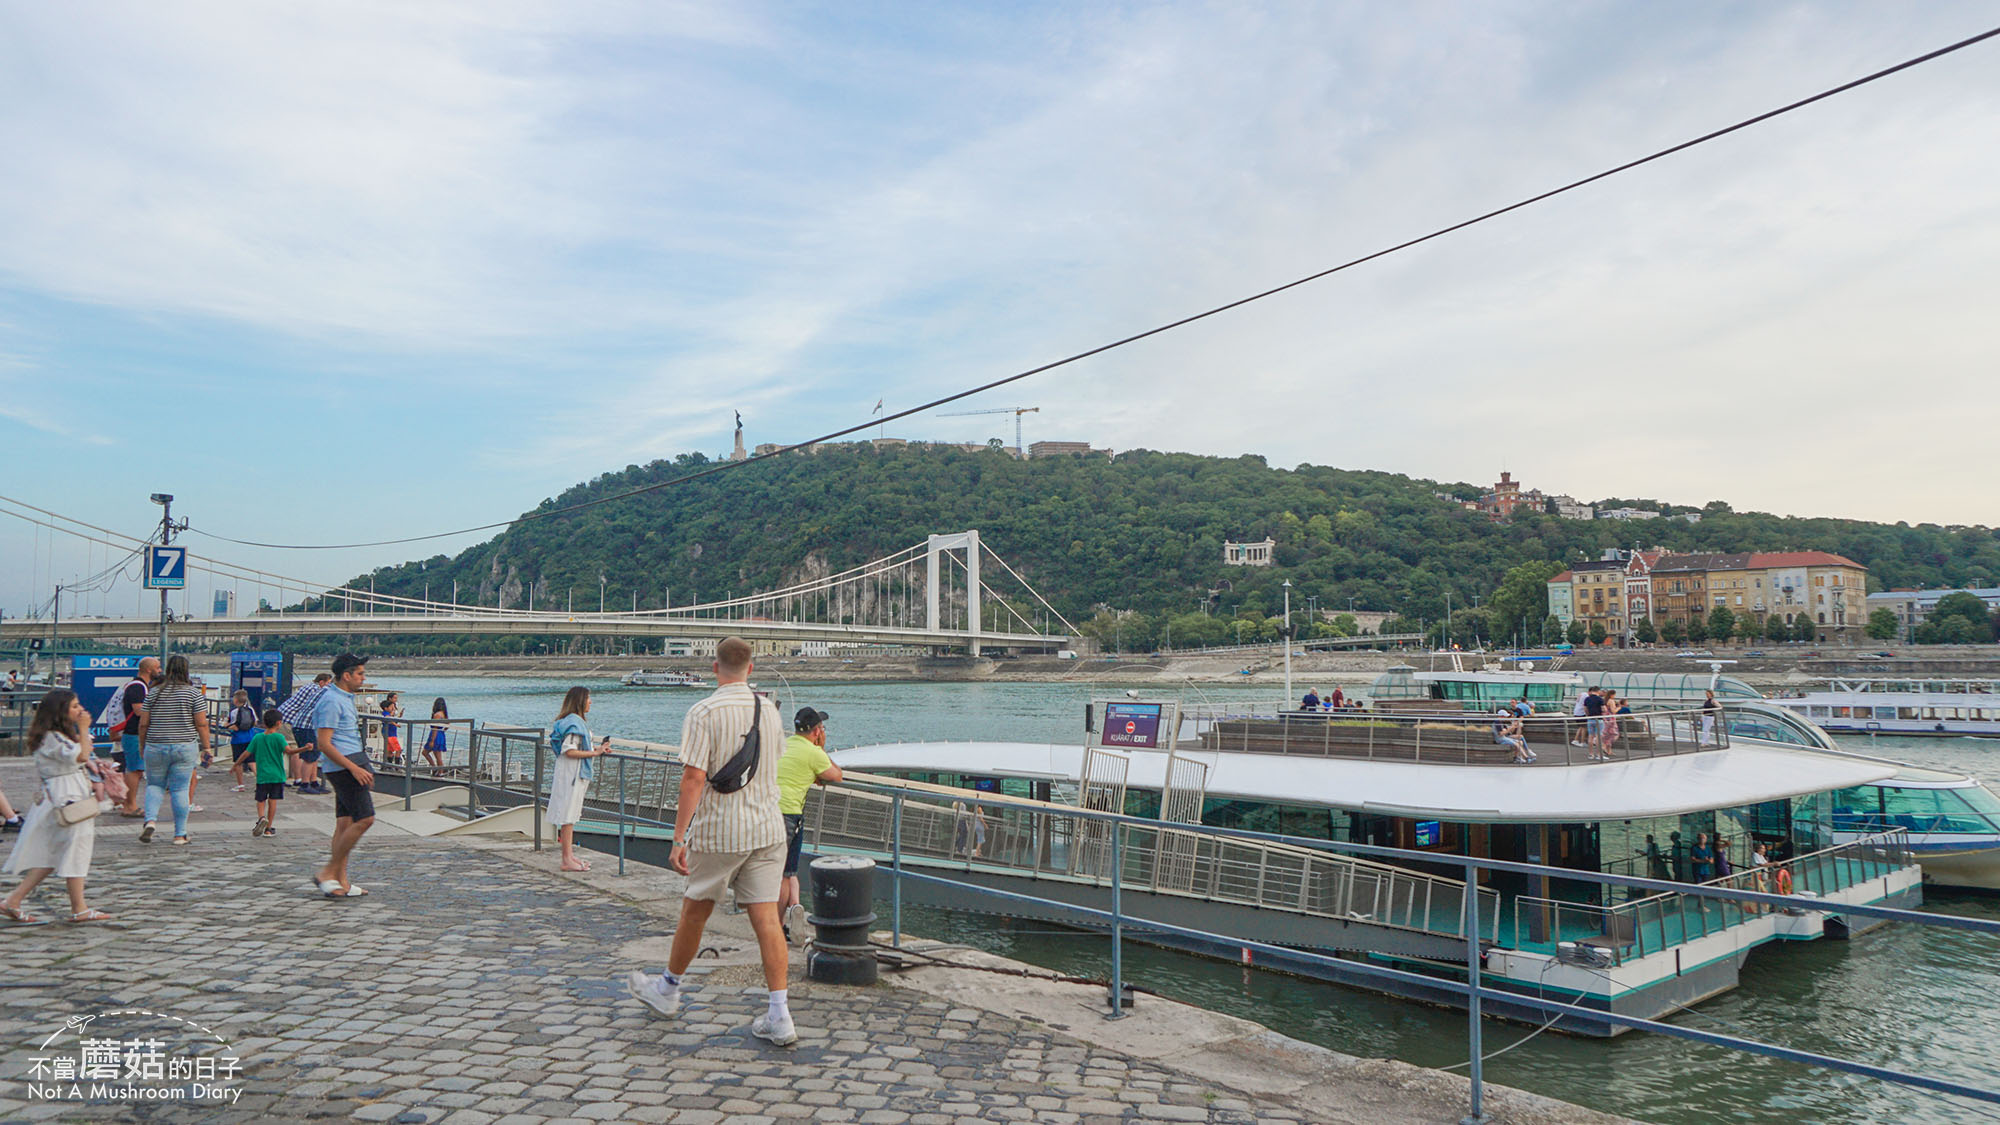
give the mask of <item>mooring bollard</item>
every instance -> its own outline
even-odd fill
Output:
[[[808,962],[808,978],[821,983],[867,985],[878,981],[878,967],[869,940],[870,927],[877,917],[872,909],[874,861],[866,857],[834,856],[815,859],[810,866],[812,911],[807,920],[816,930]]]

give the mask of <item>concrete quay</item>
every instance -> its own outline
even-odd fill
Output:
[[[0,927],[0,1122],[52,1120],[178,1122],[342,1119],[410,1125],[512,1125],[613,1120],[746,1125],[791,1120],[927,1125],[981,1122],[1456,1123],[1465,1111],[1464,1079],[1392,1061],[1357,1059],[1283,1038],[1250,1023],[1145,996],[1125,1021],[1103,1020],[1101,989],[957,968],[918,968],[867,989],[807,982],[796,952],[790,997],[802,1040],[776,1049],[748,1035],[764,996],[746,918],[718,910],[680,1018],[658,1021],[623,994],[622,972],[662,963],[682,887],[678,875],[594,855],[590,874],[558,874],[553,850],[535,854],[523,840],[415,837],[378,824],[356,857],[354,879],[372,893],[356,900],[323,900],[308,886],[331,830],[330,798],[287,796],[274,838],[251,838],[252,804],[219,769],[205,771],[188,847],[138,843],[138,821],[100,817],[89,899],[118,918],[114,924]],[[29,1098],[28,1079],[46,1040],[74,1016],[100,1012],[105,1034],[170,1019],[206,1028],[243,1062],[234,1103]],[[1487,1108],[1494,1122],[1597,1123],[1623,1119],[1489,1084]],[[17,798],[34,790],[28,762],[0,760],[0,786]],[[47,886],[29,901],[43,919],[68,917],[60,886]],[[965,964],[1022,967],[964,950],[938,951]]]

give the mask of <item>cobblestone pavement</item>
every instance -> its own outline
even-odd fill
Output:
[[[276,839],[251,839],[245,797],[229,793],[221,772],[206,774],[200,798],[215,810],[195,817],[191,847],[137,843],[137,821],[101,818],[89,897],[118,918],[117,926],[0,926],[0,1121],[78,1119],[162,1122],[326,1118],[461,1125],[618,1120],[747,1124],[792,1119],[873,1123],[1193,1121],[1274,1123],[1307,1119],[1285,1101],[1252,1097],[1080,1043],[1047,1029],[896,988],[835,988],[794,979],[791,1002],[802,1040],[792,1049],[770,1047],[748,1034],[764,992],[743,969],[697,975],[679,1020],[654,1021],[622,993],[622,970],[658,964],[666,924],[650,909],[480,847],[377,830],[363,843],[353,873],[373,893],[355,901],[322,900],[307,884],[324,851],[328,798],[287,798]],[[246,1066],[233,1109],[211,1103],[27,1100],[25,1081],[39,1046],[73,1014],[122,1011],[93,1026],[109,1030],[164,1015],[194,1022],[227,1039]],[[43,917],[67,917],[60,887],[47,887],[30,902]],[[17,762],[0,769],[12,792],[28,789]]]

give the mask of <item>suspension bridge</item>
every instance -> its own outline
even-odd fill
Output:
[[[246,638],[349,636],[526,636],[706,639],[735,635],[754,642],[908,647],[979,655],[988,650],[1045,651],[1068,646],[1077,630],[1013,567],[981,540],[978,530],[929,535],[925,541],[845,570],[807,578],[785,587],[722,600],[626,610],[575,611],[572,602],[536,605],[533,584],[503,583],[484,605],[380,593],[367,587],[313,583],[189,552],[186,569],[256,597],[257,611],[246,616],[195,614],[183,595],[183,611],[167,615],[170,635],[190,643]],[[83,539],[104,552],[108,566],[55,586],[55,594],[27,617],[0,621],[0,647],[13,651],[38,638],[49,648],[81,640],[151,646],[161,636],[161,616],[139,608],[131,617],[86,613],[93,595],[104,605],[113,586],[134,586],[149,542],[10,500],[0,511],[60,535]]]

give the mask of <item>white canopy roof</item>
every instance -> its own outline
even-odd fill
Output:
[[[1184,751],[1180,756],[1209,764],[1207,791],[1211,797],[1329,806],[1394,815],[1478,822],[1550,823],[1634,819],[1748,805],[1884,780],[1898,773],[1897,764],[1774,746],[1738,743],[1727,749],[1643,760],[1569,766],[1454,766],[1211,751]],[[865,772],[918,771],[1076,782],[1085,748],[1079,745],[984,742],[915,742],[852,748],[831,754],[843,769]],[[1167,755],[1161,751],[1130,751],[1129,788],[1157,790],[1163,786]]]

